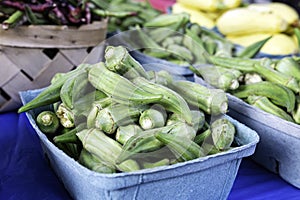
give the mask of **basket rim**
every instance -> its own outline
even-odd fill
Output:
[[[74,26],[62,25],[24,25],[18,26],[14,28],[6,30],[0,29],[0,46],[14,47],[29,48],[81,48],[93,46],[96,46],[106,38],[107,28],[108,19],[106,18],[99,21],[95,21],[90,24],[84,24],[78,27]]]

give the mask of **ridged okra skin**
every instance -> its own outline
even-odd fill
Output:
[[[197,83],[185,81],[177,81],[172,84],[172,88],[184,97],[188,103],[199,108],[208,114],[214,115],[223,114],[227,112],[228,110],[228,99],[225,92],[223,90],[219,89],[210,89]]]
[[[95,118],[95,127],[98,128],[108,134],[113,134],[119,126],[123,126],[136,123],[139,119],[141,114],[144,110],[148,108],[148,106],[130,106],[123,104],[113,104],[98,111],[98,112]]]
[[[108,69],[119,74],[129,78],[133,78],[139,76],[141,76],[147,79],[149,78],[148,75],[145,70],[140,63],[135,60],[129,53],[125,47],[121,46],[113,47],[115,46],[108,46],[105,50],[105,63]]]
[[[247,102],[252,105],[262,110],[272,114],[281,118],[288,121],[294,122],[293,118],[288,113],[278,106],[271,101],[266,97],[262,96],[257,96],[253,95],[255,96],[250,96],[247,98]]]
[[[138,134],[142,132],[144,130],[138,125],[134,124],[130,124],[125,126],[120,126],[117,128],[115,138],[119,143],[124,144],[133,136]]]
[[[137,162],[133,160],[124,159],[122,162],[117,163],[117,159],[120,154],[122,150],[122,147],[120,143],[119,143],[115,140],[109,137],[104,133],[101,130],[93,128],[95,129],[85,129],[77,133],[78,138],[81,140],[84,149],[96,156],[99,159],[106,165],[117,170],[124,171],[135,171],[140,169],[140,168]]]
[[[107,69],[104,63],[100,62],[92,66],[88,74],[88,78],[91,84],[97,89],[104,92],[107,95],[113,97],[116,102],[129,105],[132,104],[147,104],[156,102],[162,98],[162,94],[156,94],[150,93],[133,84],[133,83],[124,77]]]
[[[83,149],[80,154],[79,157],[78,162],[89,169],[96,172],[103,173],[115,173],[116,171],[116,169],[108,166],[103,163],[101,159],[98,158],[92,154],[87,151],[88,150]]]
[[[296,98],[294,93],[289,89],[282,85],[266,81],[262,81],[260,82],[259,82],[247,85],[241,85],[238,89],[231,92],[233,95],[239,98],[246,98],[251,95],[264,96],[269,98],[275,103],[280,106],[282,106],[286,108],[288,112],[290,112],[295,109],[295,104]]]
[[[74,70],[64,74],[58,78],[46,88],[36,97],[32,100],[18,109],[18,113],[25,112],[30,110],[36,108],[47,105],[50,105],[59,101],[60,101],[60,92],[61,88],[67,79],[72,78],[70,77],[75,77],[83,72],[83,70],[85,70],[90,66],[87,64],[81,64]]]
[[[285,57],[281,59],[276,63],[274,68],[278,71],[289,76],[293,76],[294,77],[299,81],[300,81],[300,65],[294,58],[290,57]]]
[[[173,135],[160,133],[159,132],[155,134],[155,138],[156,138],[168,147],[175,155],[177,159],[177,160],[181,160],[186,161],[190,160],[204,156],[204,154],[201,147],[192,140],[189,139],[184,137],[176,136]]]
[[[141,77],[136,78],[131,81],[138,87],[148,92],[153,94],[162,95],[162,98],[155,102],[156,103],[160,104],[168,111],[176,113],[181,115],[185,119],[187,123],[191,124],[192,120],[192,116],[191,111],[187,103],[184,99],[184,98],[174,91],[162,85],[152,82]]]
[[[235,127],[228,119],[222,118],[218,118],[220,119],[217,119],[211,123],[211,134],[214,145],[218,150],[225,150],[229,148],[232,144],[234,140],[235,134],[236,132]]]

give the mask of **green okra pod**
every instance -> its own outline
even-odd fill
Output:
[[[189,29],[186,29],[186,32],[183,38],[183,44],[193,55],[193,63],[194,65],[206,62],[205,57],[202,55],[205,54],[205,50],[203,42],[198,36],[193,34]],[[189,63],[188,65],[190,65]]]
[[[134,107],[122,104],[114,104],[116,105],[111,105],[103,109],[99,110],[95,119],[95,127],[103,131],[108,134],[113,134],[119,126],[123,126],[137,122],[140,116],[140,114],[148,107],[142,106],[134,106]]]
[[[234,140],[235,134],[236,132],[235,127],[228,119],[224,118],[220,118],[213,121],[210,126],[212,139],[215,147],[219,150],[225,150],[229,148],[232,144]]]
[[[144,130],[138,125],[134,124],[130,124],[125,126],[120,126],[117,128],[115,137],[118,142],[122,144],[125,144],[128,140],[131,137],[137,134],[138,134]]]
[[[207,54],[214,55],[215,53],[217,48],[217,44],[215,40],[209,37],[203,37],[203,39],[205,50],[209,53]]]
[[[300,96],[297,96],[297,100],[298,98],[299,100],[298,100],[295,108],[292,112],[292,114],[291,112],[294,122],[296,122],[298,124],[300,124],[300,101],[299,101],[300,99]]]
[[[172,13],[174,14],[163,14],[159,15],[151,20],[147,21],[144,25],[144,27],[151,28],[162,28],[160,27],[168,28],[173,30],[177,30],[187,24],[189,20],[189,15],[186,13],[180,13],[176,14]]]
[[[101,62],[92,66],[88,74],[88,78],[91,84],[97,89],[105,93],[113,98],[116,102],[129,105],[134,104],[147,104],[156,102],[162,98],[161,94],[150,93],[137,86],[130,81],[124,77],[109,70],[108,70],[103,62]]]
[[[194,142],[198,144],[198,145],[202,145],[205,140],[211,135],[211,130],[210,128],[206,130],[201,133],[196,135],[194,139]]]
[[[41,131],[47,135],[48,136],[54,136],[54,135],[58,129],[60,125],[59,120],[55,113],[51,111],[43,111],[37,115],[36,121],[37,125]]]
[[[10,17],[2,22],[2,29],[6,29],[4,30],[14,27],[21,19],[22,21],[23,15],[24,17],[24,12],[20,11],[21,10],[17,10],[12,14],[11,13]]]
[[[145,130],[149,129],[162,127],[165,125],[166,119],[166,114],[165,114],[161,111],[157,109],[153,108],[149,108],[149,109],[144,110],[141,114],[139,118],[139,123],[141,127]]]
[[[246,85],[242,85],[236,90],[229,92],[233,95],[239,98],[248,98],[248,96],[253,95],[260,96],[264,96],[271,99],[273,102],[280,106],[282,106],[286,108],[288,112],[290,112],[294,109],[295,105],[295,94],[288,88],[282,85],[274,83],[272,83],[268,81],[262,81],[255,83]]]
[[[205,121],[205,115],[202,111],[198,110],[191,110],[192,114],[192,124],[191,126],[196,132],[201,129],[204,125]],[[175,113],[172,113],[168,118],[166,124],[167,125],[171,125],[179,122],[184,123],[184,119],[179,115]],[[189,133],[190,136],[192,134],[192,136],[193,137],[189,137],[192,138],[196,136],[194,135],[191,133],[195,132],[194,131],[190,131],[190,129],[187,129]],[[188,126],[187,124],[184,125]]]
[[[299,82],[292,76],[287,75],[275,70],[272,68],[268,66],[264,66],[260,64],[254,64],[254,67],[257,73],[258,73],[264,78],[269,81],[283,85],[294,91],[295,93],[299,93],[300,91]]]
[[[85,69],[89,67],[89,65],[85,64],[80,64],[76,69],[69,72],[59,78],[54,82],[51,84],[46,88],[32,100],[26,104],[19,108],[18,113],[25,112],[32,109],[47,105],[50,105],[59,101],[60,101],[60,92],[61,88],[65,82],[65,81],[71,77],[74,77],[82,73]]]
[[[159,132],[164,133],[162,134],[167,134],[176,126],[174,125],[169,125],[171,126],[166,126],[158,128],[146,130],[132,136],[124,143],[122,150],[118,158],[118,162],[121,162],[129,158],[142,156],[142,157],[146,156],[147,153],[159,150],[160,148],[164,146],[160,141],[155,138],[155,134]]]
[[[191,140],[184,137],[169,135],[171,134],[164,134],[159,132],[155,134],[155,137],[169,148],[175,155],[177,159],[181,160],[186,161],[198,158],[204,156],[204,154],[201,147],[197,144]]]
[[[238,88],[239,86],[239,78],[242,74],[239,70],[222,68],[222,67],[211,65],[203,65],[192,69],[196,74],[202,77],[207,83],[216,88],[221,89],[226,91],[229,90],[234,90]]]
[[[226,113],[228,109],[228,100],[226,94],[223,90],[219,89],[210,89],[194,82],[184,81],[175,81],[175,82],[168,85],[170,87],[180,94],[190,105],[194,106],[207,113],[208,114],[217,115]]]
[[[190,124],[192,121],[192,115],[189,107],[187,103],[187,102],[183,99],[184,98],[174,91],[162,85],[154,83],[142,77],[138,77],[132,80],[135,85],[140,88],[148,92],[153,94],[162,95],[162,98],[155,102],[161,105],[168,111],[176,113],[182,115],[186,122]]]
[[[92,107],[89,111],[88,115],[87,116],[87,128],[91,128],[95,127],[95,123],[96,119],[97,116],[99,111],[112,104],[113,104],[112,98],[110,97],[105,97],[105,98],[98,100],[94,101]]]
[[[148,169],[148,168],[152,168],[162,166],[170,165],[170,159],[166,158],[160,160],[159,161],[153,162],[143,162],[143,168]]]
[[[284,111],[284,110],[277,106],[271,101],[266,97],[262,96],[250,96],[247,98],[247,102],[252,105],[266,112],[270,113],[283,119],[289,121],[293,122],[294,121],[291,116],[291,115]]]
[[[135,160],[128,161],[126,160],[128,159],[122,160],[126,162],[121,162],[117,163],[117,159],[122,151],[122,146],[115,140],[109,137],[99,129],[85,129],[81,131],[76,134],[81,141],[84,149],[91,153],[101,160],[104,164],[108,166],[122,171],[126,170],[135,170],[139,169],[138,165]]]
[[[89,169],[96,172],[103,173],[115,173],[116,171],[116,169],[106,165],[98,158],[92,154],[87,151],[86,149],[82,149],[82,150],[79,157],[78,162]]]
[[[167,46],[166,50],[171,53],[173,57],[181,59],[186,61],[190,63],[192,63],[192,62],[194,58],[192,52],[187,48],[181,45],[175,44],[171,44]]]
[[[57,112],[56,110],[56,114],[59,119],[61,125],[66,128],[73,128],[75,125],[75,116],[73,112],[62,103],[58,106]]]
[[[80,124],[74,128],[73,128],[65,133],[58,135],[53,138],[53,141],[56,143],[78,143],[79,141],[77,135],[76,137],[76,133],[84,129],[85,127],[86,129],[86,124],[82,123],[83,124]]]
[[[105,60],[106,67],[110,70],[126,77],[133,78],[137,76],[141,76],[147,79],[149,79],[147,74],[145,70],[140,63],[135,60],[129,53],[125,47],[121,46],[113,47],[115,46],[108,46],[105,51],[105,55],[106,62]]]
[[[289,76],[293,76],[294,77],[299,81],[300,81],[300,65],[294,58],[290,57],[285,57],[283,58],[282,58],[275,64],[274,69],[280,72]]]
[[[213,56],[208,56],[207,59],[209,63],[219,66],[227,68],[239,70],[243,72],[255,72],[254,64],[258,64],[260,62],[259,60],[255,60],[244,58],[231,57]]]

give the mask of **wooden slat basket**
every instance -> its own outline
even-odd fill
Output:
[[[59,26],[55,25],[21,26],[6,30],[0,30],[0,113],[15,110],[22,105],[18,92],[27,90],[40,88],[48,86],[53,75],[59,72],[67,72],[77,67],[88,56],[90,62],[97,61],[102,55],[104,50],[103,46],[107,31],[107,20],[105,20],[95,22],[77,27]],[[93,55],[89,54],[93,51]]]

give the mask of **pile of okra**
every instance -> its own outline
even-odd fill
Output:
[[[142,52],[153,57],[160,58],[187,67],[197,75],[206,81],[209,85],[229,93],[262,110],[288,121],[295,123],[300,124],[300,60],[297,55],[283,56],[278,55],[279,58],[275,59],[266,56],[261,58],[256,58],[262,47],[271,37],[266,38],[240,50],[237,50],[236,46],[215,31],[207,29],[196,24],[190,23],[189,16],[183,13],[181,14],[167,14],[158,16],[144,24],[144,28],[136,27],[132,35],[139,38],[130,43],[133,47],[141,49]],[[300,33],[299,29],[293,30],[300,45]]]
[[[40,93],[31,101],[20,107],[19,112],[25,112],[33,109],[48,108],[35,114],[36,122],[39,128],[55,146],[84,166],[91,170],[102,173],[128,172],[152,167],[170,165],[195,159],[217,153],[227,151],[240,145],[235,139],[237,129],[225,115],[228,108],[228,100],[225,92],[220,89],[211,89],[183,79],[175,79],[168,71],[145,71],[142,65],[133,58],[124,46],[107,46],[104,55],[104,60],[95,64],[81,64],[75,69],[66,73],[58,73],[51,79],[51,84]]]
[[[149,56],[169,61],[178,65],[187,67],[190,65],[197,65],[209,62],[208,61],[208,56],[211,55],[227,57],[253,58],[258,54],[263,46],[271,37],[264,39],[242,49],[238,47],[214,30],[202,27],[198,24],[190,22],[190,16],[185,13],[179,13],[175,14],[161,14],[147,21],[141,26],[130,27],[130,31],[125,33],[123,37],[121,32],[119,37],[125,41],[126,45],[130,45],[133,49],[137,49]]]
[[[108,31],[123,30],[132,25],[142,24],[146,21],[160,14],[161,13],[150,6],[149,2],[137,2],[129,0],[66,0],[25,0],[21,1],[7,0],[0,0],[0,23],[2,23],[2,28],[5,29],[13,28],[20,25],[60,25],[79,26],[85,24],[89,24],[95,21],[98,21],[105,18],[109,18]]]

